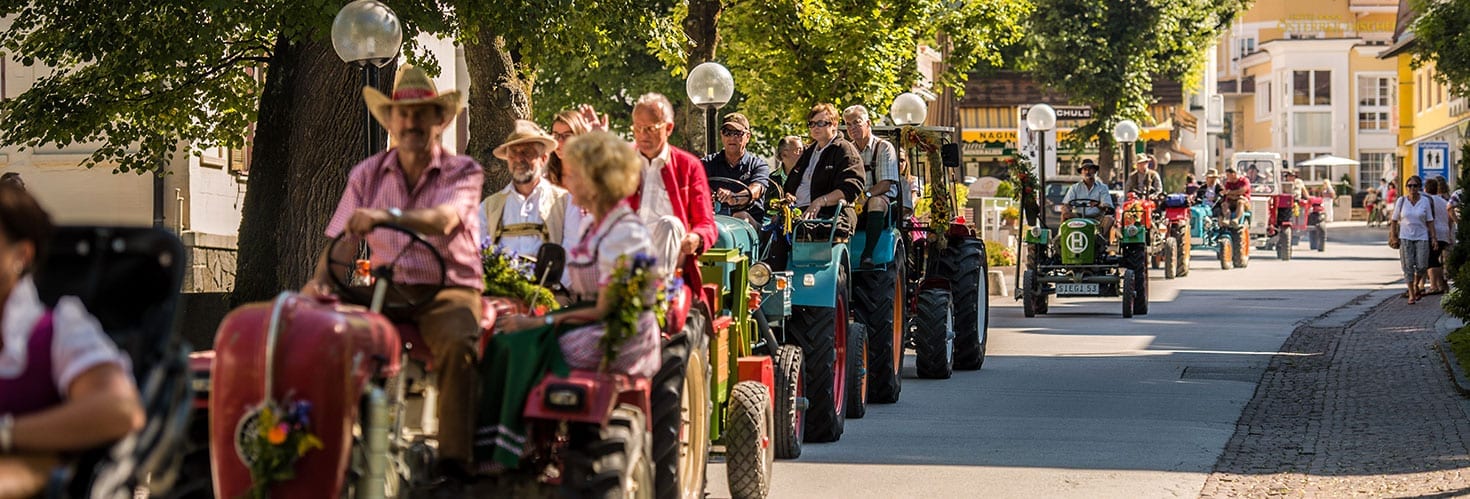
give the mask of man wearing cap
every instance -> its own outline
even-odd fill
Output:
[[[895,147],[889,142],[875,136],[872,132],[868,109],[861,105],[853,105],[843,110],[842,117],[847,127],[847,135],[859,154],[866,172],[867,188],[861,224],[865,233],[864,246],[860,255],[860,266],[872,267],[872,256],[882,231],[888,227],[889,206],[900,202],[900,177]]]
[[[1157,172],[1149,168],[1152,159],[1145,154],[1139,156],[1135,163],[1135,169],[1125,182],[1123,189],[1125,193],[1135,193],[1144,198],[1150,198],[1163,194],[1163,186],[1161,177]]]
[[[439,433],[437,439],[442,486],[451,490],[468,480],[467,468],[473,436],[471,429],[474,350],[480,327],[482,273],[478,240],[480,220],[477,211],[483,180],[482,166],[468,156],[452,154],[440,145],[443,133],[463,106],[459,91],[440,93],[424,71],[408,64],[400,68],[390,97],[369,86],[362,90],[371,115],[388,130],[394,148],[372,155],[353,167],[336,210],[324,233],[330,238],[345,233],[365,239],[374,266],[395,265],[394,282],[408,294],[422,294],[445,286],[418,308],[388,314],[392,320],[416,323],[432,354],[437,373]],[[313,296],[330,294],[327,251],[322,252],[314,276],[303,286],[302,293]],[[390,222],[418,232],[444,257],[442,275],[432,252],[397,233],[372,229]],[[333,261],[352,261],[357,245],[341,244]]]
[[[714,199],[727,206],[750,203],[748,207],[731,215],[746,221],[759,229],[765,217],[763,196],[770,181],[771,168],[764,159],[748,152],[746,148],[751,135],[749,121],[742,113],[732,113],[725,116],[720,129],[723,150],[713,152],[702,159],[704,170],[708,178],[727,178],[737,180],[747,186],[744,192],[731,191],[736,187],[728,183],[710,184]]]
[[[1250,199],[1251,183],[1247,178],[1240,176],[1234,167],[1227,167],[1222,193],[1224,209],[1218,209],[1225,214],[1227,220],[1238,220],[1243,213],[1241,206],[1242,202],[1248,205]]]
[[[716,237],[712,201],[706,174],[698,158],[669,144],[668,139],[674,129],[672,105],[666,97],[657,93],[647,93],[637,99],[632,114],[632,129],[635,146],[644,165],[640,189],[627,200],[649,228],[655,254],[665,272],[680,267],[682,277],[693,290],[702,285],[697,263],[693,258],[710,248]]]
[[[1294,199],[1308,199],[1308,191],[1304,182],[1297,176],[1293,170],[1289,169],[1284,169],[1282,173],[1283,179],[1283,192],[1292,194]]]
[[[1204,182],[1196,191],[1192,200],[1194,202],[1205,202],[1213,205],[1217,199],[1223,187],[1219,182],[1219,173],[1217,169],[1209,169],[1206,174]]]
[[[534,256],[545,242],[563,244],[568,198],[567,192],[543,178],[545,167],[558,142],[534,123],[526,120],[517,120],[513,132],[492,152],[496,157],[505,161],[511,174],[511,183],[502,190],[487,197],[481,205],[480,213],[484,229],[482,239],[492,245],[513,251],[517,255]]]
[[[1067,192],[1062,201],[1062,219],[1064,220],[1078,216],[1095,219],[1099,222],[1099,234],[1104,240],[1108,239],[1113,222],[1112,211],[1114,207],[1112,197],[1106,185],[1097,181],[1096,177],[1099,167],[1093,162],[1085,159],[1080,168],[1083,174],[1083,179],[1072,186]],[[1092,201],[1089,206],[1075,210],[1070,204],[1076,200],[1087,200]]]

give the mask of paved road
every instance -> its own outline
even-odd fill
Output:
[[[840,443],[807,445],[800,460],[777,462],[772,497],[1197,497],[1236,427],[1237,421],[1271,359],[1296,327],[1399,279],[1396,252],[1383,246],[1384,230],[1333,227],[1327,253],[1299,252],[1295,261],[1282,262],[1258,252],[1247,270],[1221,271],[1210,253],[1197,251],[1189,277],[1168,281],[1156,276],[1151,281],[1151,315],[1122,320],[1117,300],[1054,300],[1049,316],[1026,319],[1011,298],[993,297],[989,354],[983,371],[958,373],[948,381],[915,380],[910,359],[901,400],[895,405],[870,406],[866,419],[850,421]],[[710,496],[727,497],[722,465],[710,468]]]

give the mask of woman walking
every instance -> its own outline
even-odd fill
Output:
[[[1421,297],[1421,291],[1430,262],[1431,252],[1436,251],[1438,247],[1434,223],[1437,217],[1434,208],[1437,205],[1421,192],[1424,184],[1420,176],[1411,176],[1405,183],[1406,194],[1396,199],[1390,223],[1398,223],[1402,267],[1408,284],[1407,302],[1414,305]]]

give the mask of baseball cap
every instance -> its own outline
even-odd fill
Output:
[[[743,132],[748,132],[750,128],[748,119],[742,114],[738,112],[727,114],[722,121],[721,128],[733,128]]]

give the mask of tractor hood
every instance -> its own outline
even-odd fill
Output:
[[[745,221],[730,216],[720,215],[714,217],[717,228],[717,238],[713,246],[714,248],[735,249],[746,255],[754,255],[757,247],[758,236],[755,228]]]
[[[1085,265],[1094,263],[1094,258],[1096,251],[1096,237],[1098,222],[1087,218],[1073,218],[1062,223],[1059,229],[1057,241],[1061,258],[1063,264]]]

